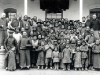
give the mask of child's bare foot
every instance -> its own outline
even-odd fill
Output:
[[[82,68],[82,71],[84,71],[84,68]]]
[[[44,68],[47,70],[48,68],[49,67]]]
[[[63,71],[66,71],[66,69],[63,69]]]
[[[40,66],[38,66],[38,71],[40,68]]]
[[[89,69],[85,68],[86,71],[89,71],[87,70]]]
[[[49,68],[52,70],[52,67]]]
[[[75,71],[77,71],[77,68],[75,68]]]
[[[43,70],[44,69],[42,65],[41,69]]]
[[[67,70],[70,71],[70,69]]]

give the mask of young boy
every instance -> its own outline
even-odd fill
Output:
[[[26,47],[28,43],[29,44],[30,44],[29,39],[26,32],[23,32],[23,34],[20,44],[20,65],[21,69],[22,69],[26,67],[27,67],[28,70],[30,67],[30,50]]]
[[[87,46],[85,41],[83,39],[82,44],[80,47],[80,50],[82,54],[82,69],[83,71],[85,67],[85,70],[89,70],[87,69],[88,65],[88,46]]]

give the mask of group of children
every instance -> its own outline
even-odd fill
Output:
[[[16,40],[16,44],[18,45],[15,45],[16,49],[14,50],[17,51],[13,54],[15,54],[15,61],[13,61],[12,63],[12,67],[16,63],[18,67],[19,65],[21,69],[26,68],[30,69],[30,67],[38,66],[36,67],[39,69],[53,69],[57,70],[59,69],[68,70],[72,69],[79,70],[86,70],[95,68],[93,61],[96,60],[93,56],[93,52],[95,55],[96,49],[97,51],[100,46],[99,45],[99,39],[96,39],[93,33],[94,31],[88,26],[83,22],[82,23],[78,21],[71,21],[73,20],[68,21],[67,19],[55,20],[56,19],[51,20],[49,19],[45,21],[41,21],[37,22],[34,20],[33,19],[30,23],[27,19],[27,16],[25,16],[23,22],[23,26],[20,31],[20,29],[16,27],[14,32],[11,32],[10,30],[9,37],[11,36],[10,33]],[[9,70],[14,70],[17,69],[13,67]],[[9,65],[9,63],[6,67],[7,70]],[[8,47],[7,41],[5,43]],[[8,28],[11,30],[13,29]],[[10,44],[13,45],[14,43]],[[10,61],[9,59],[8,62]],[[14,64],[13,63],[14,62],[15,62]]]

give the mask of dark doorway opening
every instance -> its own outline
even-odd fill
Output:
[[[6,13],[6,17],[9,18],[13,18],[16,14],[17,16],[17,10],[13,8],[6,8],[8,9],[4,9],[4,13]]]

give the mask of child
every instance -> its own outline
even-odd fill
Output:
[[[50,40],[49,40],[47,45],[45,45],[46,55],[46,59],[45,64],[46,62],[46,68],[44,69],[48,69],[49,62],[50,64],[50,69],[52,69],[52,52],[54,48],[54,46]]]
[[[74,58],[75,59],[75,63],[74,64],[75,70],[79,69],[80,70],[82,66],[81,61],[81,56],[80,47],[76,47],[76,50]]]
[[[11,31],[9,31],[9,36],[6,40],[4,45],[7,53],[6,52],[6,56],[7,56],[5,60],[6,60],[6,65],[5,63],[6,69],[6,70],[13,71],[16,69],[16,63],[15,56],[16,52],[17,42],[15,38],[13,38],[13,32]]]
[[[81,44],[81,40],[77,40],[76,43],[76,45],[74,58],[75,63],[74,61],[74,66],[75,70],[79,69],[80,71],[82,67],[81,60],[81,53],[80,48]]]
[[[87,55],[88,51],[88,46],[87,46],[85,41],[83,39],[82,44],[80,47],[80,50],[82,54],[82,69],[83,71],[85,66],[85,70],[87,70],[88,64],[88,53]]]
[[[32,67],[36,66],[37,58],[37,54],[36,50],[38,49],[38,42],[39,42],[36,35],[34,37],[33,35],[32,43],[33,49],[32,47],[31,56],[31,63]]]
[[[29,43],[29,39],[26,32],[23,32],[23,36],[20,43],[20,66],[22,70],[23,68],[27,67],[27,69],[30,69],[30,50],[26,47]]]
[[[38,50],[38,57],[37,61],[38,69],[40,69],[40,66],[42,70],[44,66],[44,42],[42,40],[41,45],[40,47],[39,45],[37,52]]]
[[[93,68],[96,69],[100,69],[100,41],[98,40],[96,40],[96,42],[94,46],[93,47]]]
[[[66,41],[66,46],[63,50],[63,64],[64,66],[63,70],[66,70],[66,66],[67,66],[67,70],[70,70],[71,58],[71,49],[69,45],[70,44],[70,40],[68,38]]]
[[[55,69],[56,70],[60,69],[59,68],[59,49],[57,45],[57,41],[55,44],[55,46],[52,57],[53,57],[53,61]]]

